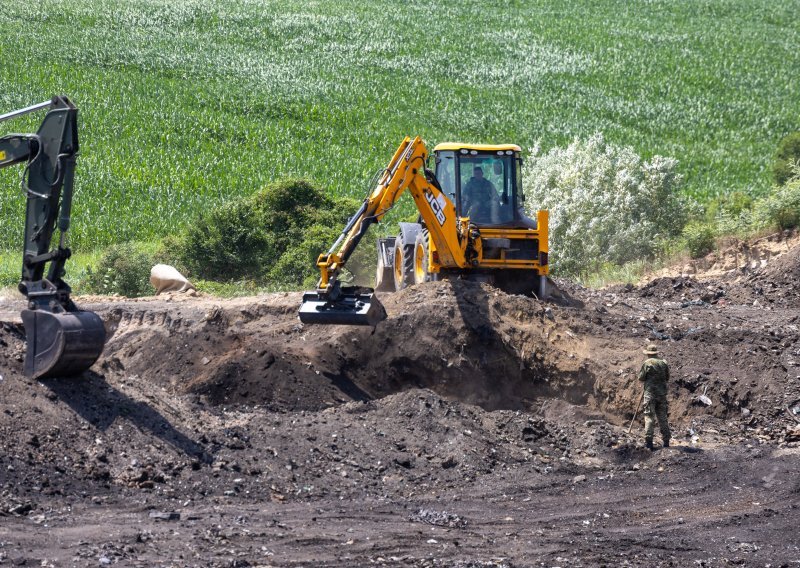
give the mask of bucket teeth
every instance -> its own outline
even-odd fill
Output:
[[[315,292],[306,292],[303,296],[303,301],[299,313],[300,321],[306,324],[350,325],[362,325],[375,326],[381,321],[386,319],[386,312],[383,306],[370,288],[342,288],[341,293],[335,301]]]
[[[54,313],[41,310],[23,310],[21,316],[26,332],[27,348],[23,374],[31,378],[40,378],[77,375],[87,370],[98,358],[103,351],[106,335],[102,319],[95,312],[85,311],[77,311],[62,313]]]

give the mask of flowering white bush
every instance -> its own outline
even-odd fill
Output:
[[[589,272],[604,263],[622,264],[633,260],[653,257],[662,239],[679,234],[687,217],[684,200],[677,193],[683,177],[676,172],[677,159],[655,156],[649,161],[644,161],[631,148],[612,145],[605,141],[602,134],[596,134],[587,140],[576,139],[566,148],[555,148],[541,156],[539,147],[533,148],[525,166],[523,183],[526,212],[533,217],[537,209],[548,209],[550,213],[550,233],[551,261],[554,270],[563,275],[575,275]]]

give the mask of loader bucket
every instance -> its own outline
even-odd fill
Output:
[[[62,313],[54,313],[39,309],[40,310],[23,310],[21,314],[22,321],[26,331],[27,349],[24,365],[24,373],[27,377],[36,378],[77,375],[88,369],[95,362],[102,352],[105,342],[106,334],[102,319],[95,312],[85,311],[77,311]]]
[[[383,306],[374,294],[372,288],[344,287],[335,301],[316,292],[308,292],[304,293],[299,315],[301,322],[308,324],[350,325],[364,325],[375,326],[387,317]]]

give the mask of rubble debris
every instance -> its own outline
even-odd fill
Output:
[[[181,516],[179,512],[163,512],[151,511],[149,514],[149,518],[160,521],[167,521],[180,520]]]
[[[466,528],[468,522],[458,515],[444,511],[438,511],[427,509],[420,509],[411,515],[410,520],[414,522],[420,522],[442,527],[457,528]]]

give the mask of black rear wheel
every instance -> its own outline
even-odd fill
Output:
[[[404,223],[401,226],[401,231],[395,240],[394,257],[394,278],[395,290],[398,291],[415,283],[414,278],[414,252],[417,234],[420,233],[418,224]]]

